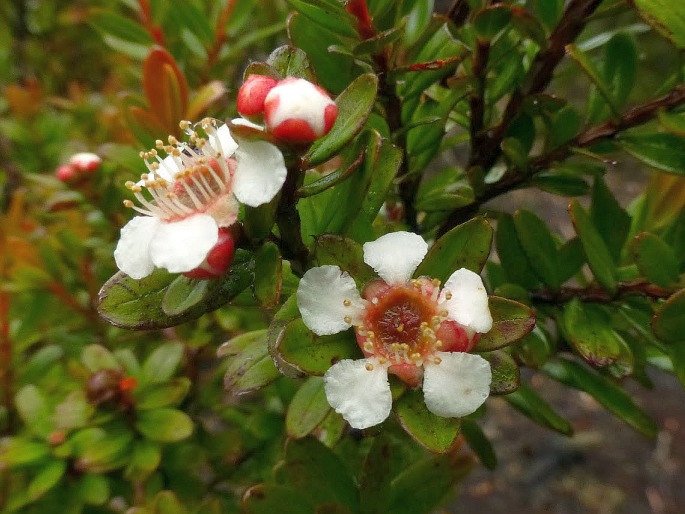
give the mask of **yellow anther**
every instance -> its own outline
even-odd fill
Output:
[[[185,131],[186,130],[191,126],[191,122],[187,120],[181,120],[179,123],[179,127],[183,130]]]
[[[178,144],[178,140],[173,136],[171,135],[169,136],[168,137],[168,141],[170,145],[174,145],[174,146]]]
[[[433,360],[434,364],[438,365],[439,364],[442,362],[442,359],[438,357],[435,357]]]
[[[157,156],[158,153],[156,149],[151,149],[149,153],[149,155],[155,157],[153,156]]]
[[[421,356],[419,352],[411,354],[410,359],[416,362],[421,360]]]
[[[446,301],[447,300],[451,300],[452,296],[453,296],[451,292],[452,291],[447,291],[445,294]]]
[[[141,186],[140,186],[136,184],[131,189],[132,192],[137,193],[141,192],[142,190]]]
[[[443,344],[444,343],[440,340],[438,340],[434,343],[434,347],[437,349],[438,349],[442,348]]]
[[[428,323],[424,321],[425,322],[421,322],[420,326],[423,330],[424,329],[428,327]]]
[[[349,307],[351,305],[351,301],[349,299],[345,299],[343,302],[343,304],[345,307]]]
[[[372,371],[374,368],[373,364],[369,363],[367,363],[365,367],[367,371]]]
[[[432,280],[432,284],[436,287],[439,287],[441,283],[441,282],[438,278]]]
[[[123,205],[128,208],[132,208],[134,205],[134,204],[130,199],[129,201],[128,199],[123,201]]]
[[[404,324],[400,324],[397,328],[397,332],[402,333],[404,330]]]
[[[441,317],[446,319],[448,316],[448,311],[446,310],[442,310],[441,309],[440,314]]]
[[[157,139],[155,142],[155,144],[156,148],[161,149],[165,148],[164,147],[164,144],[162,140]]]
[[[352,320],[352,318],[350,316],[346,316],[342,319],[344,319],[345,323],[350,324],[351,324]]]
[[[374,346],[372,342],[368,340],[364,343],[364,350],[369,353],[372,353],[374,349]]]
[[[379,363],[382,365],[386,364],[388,360],[386,359],[388,358],[382,357],[379,359]]]
[[[125,187],[129,189],[131,189],[135,184],[135,182],[131,181],[126,181],[125,183]]]

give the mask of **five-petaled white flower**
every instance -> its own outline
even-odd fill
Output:
[[[362,297],[357,290],[353,278],[337,266],[327,265],[308,270],[301,280],[297,292],[297,302],[305,325],[318,335],[336,334],[354,325],[358,343],[366,358],[357,360],[342,360],[333,365],[324,375],[325,391],[329,404],[355,428],[362,429],[378,424],[388,417],[393,403],[387,373],[394,373],[413,388],[423,383],[424,397],[428,410],[441,417],[462,417],[475,411],[489,396],[492,374],[489,362],[479,356],[467,353],[476,343],[480,334],[488,332],[493,323],[488,304],[488,295],[478,274],[463,268],[454,272],[441,289],[439,281],[423,277],[411,279],[427,252],[427,245],[420,236],[406,232],[396,232],[363,245],[364,261],[375,269],[381,278],[366,285]]]
[[[220,230],[233,224],[237,219],[240,203],[255,207],[268,202],[277,194],[285,180],[287,172],[282,154],[276,146],[264,141],[243,141],[239,144],[233,139],[227,126],[213,119],[205,119],[199,124],[206,137],[201,137],[186,120],[180,125],[189,136],[189,142],[180,142],[171,136],[167,145],[158,140],[156,146],[167,154],[163,160],[155,149],[140,153],[148,169],[139,182],[127,182],[127,187],[134,193],[139,205],[127,200],[124,204],[141,213],[124,226],[114,255],[118,268],[134,279],[146,277],[157,267],[164,268],[173,273],[189,272],[200,266],[219,240]]]

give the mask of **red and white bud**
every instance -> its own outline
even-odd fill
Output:
[[[307,143],[312,142],[327,134],[331,129],[337,117],[338,109],[335,103],[323,89],[304,79],[291,77],[281,81],[269,91],[264,104],[264,113],[267,130],[282,140],[295,143]]]
[[[233,260],[235,248],[235,242],[233,237],[228,228],[219,228],[217,243],[214,246],[208,253],[204,261],[196,268],[188,272],[182,273],[187,277],[197,279],[212,279],[220,277],[227,271]]]
[[[102,160],[98,155],[90,152],[80,152],[71,156],[69,163],[77,172],[92,172],[96,170],[100,167]]]
[[[77,170],[73,166],[69,165],[60,165],[55,171],[55,175],[57,179],[63,182],[67,182],[73,180],[77,174]]]
[[[269,76],[253,74],[247,78],[239,90],[237,98],[237,110],[243,116],[255,116],[263,113],[265,100],[269,92],[278,84],[277,80]]]

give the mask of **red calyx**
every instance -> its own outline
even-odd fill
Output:
[[[218,241],[210,251],[202,264],[196,268],[188,272],[183,273],[184,276],[195,279],[214,279],[223,275],[228,269],[232,262],[235,249],[235,241],[233,236],[228,228],[219,228]]]

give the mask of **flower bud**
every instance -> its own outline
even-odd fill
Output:
[[[102,161],[102,159],[96,154],[88,152],[80,152],[82,153],[77,153],[71,156],[69,163],[77,172],[91,172],[98,169]]]
[[[235,245],[235,241],[233,236],[228,228],[220,228],[217,242],[207,255],[204,261],[196,268],[190,271],[183,273],[184,276],[195,279],[212,279],[220,277],[227,271],[233,260]]]
[[[308,81],[303,79],[291,77],[283,80],[270,90],[265,100],[264,107],[265,120],[267,130],[282,140],[295,143],[307,143],[312,142],[328,133],[331,129],[336,119],[338,112],[337,106],[324,90]]]
[[[63,182],[67,182],[70,181],[76,177],[77,173],[76,169],[70,165],[60,165],[55,171],[55,175],[57,179]]]
[[[247,78],[239,90],[237,98],[237,110],[243,116],[253,116],[263,113],[265,99],[272,88],[278,84],[277,80],[268,76],[253,74]]]

